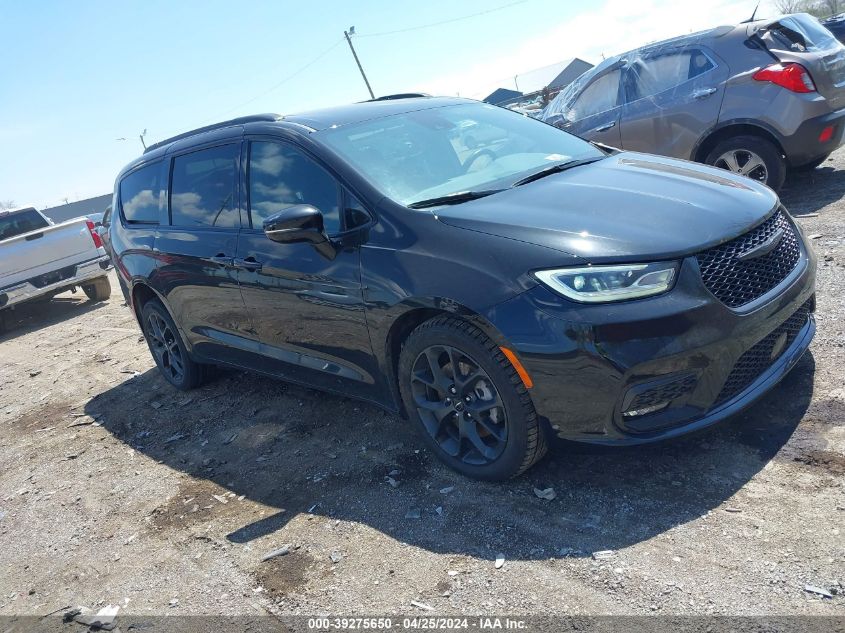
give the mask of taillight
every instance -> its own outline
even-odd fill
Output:
[[[86,224],[88,228],[96,248],[100,248],[104,246],[101,238],[96,230],[95,224],[90,220],[86,220]]]
[[[803,66],[797,63],[790,63],[782,64],[778,63],[769,66],[758,71],[753,75],[753,79],[760,81],[768,81],[796,93],[808,93],[816,91],[816,87],[810,74]]]

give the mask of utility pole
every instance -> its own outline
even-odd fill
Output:
[[[371,88],[365,73],[363,69],[353,45],[349,36],[355,34],[355,27],[351,26],[348,31],[344,31],[344,35],[349,45],[351,51],[370,95],[371,99],[375,99],[374,94]]]

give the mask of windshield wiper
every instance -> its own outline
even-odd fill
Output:
[[[572,160],[551,165],[525,177],[513,183],[512,187],[517,187],[540,179],[553,174],[562,172],[575,167],[595,162],[605,157],[594,157],[589,159]]]
[[[465,202],[488,196],[502,191],[502,189],[494,189],[490,190],[468,191],[457,192],[443,196],[426,199],[414,202],[407,205],[411,209],[419,209],[443,205],[459,204]]]

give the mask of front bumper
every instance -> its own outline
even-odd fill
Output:
[[[797,167],[805,165],[830,154],[841,146],[845,140],[845,108],[825,115],[806,120],[800,125],[794,133],[780,140],[790,165]],[[825,141],[819,141],[821,133],[828,127],[832,127],[833,131],[829,139]]]
[[[539,416],[546,419],[561,438],[600,444],[637,444],[665,439],[707,427],[747,407],[784,377],[806,351],[816,330],[813,316],[816,257],[804,243],[799,261],[791,273],[768,294],[739,309],[728,308],[705,289],[695,257],[684,259],[675,289],[659,297],[612,304],[580,305],[567,301],[541,285],[495,308],[487,316],[515,350],[535,384],[530,393]],[[756,361],[753,374],[736,377],[750,357]],[[647,407],[667,403],[660,409],[649,412]],[[647,411],[641,415],[631,415],[631,411]]]
[[[43,296],[57,293],[69,288],[83,284],[96,278],[101,277],[111,268],[109,256],[102,256],[85,262],[67,267],[0,289],[0,309],[10,308],[17,304]]]

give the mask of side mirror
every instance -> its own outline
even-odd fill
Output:
[[[310,243],[316,248],[318,252],[329,259],[334,259],[336,252],[334,246],[324,232],[323,216],[320,210],[310,205],[293,205],[265,219],[263,223],[263,229],[266,236],[272,241],[283,244],[294,243]]]
[[[263,230],[270,240],[280,243],[289,243],[308,242],[314,244],[322,243],[328,240],[324,232],[323,217],[321,212],[316,208],[310,205],[293,205],[267,218],[263,223]]]

